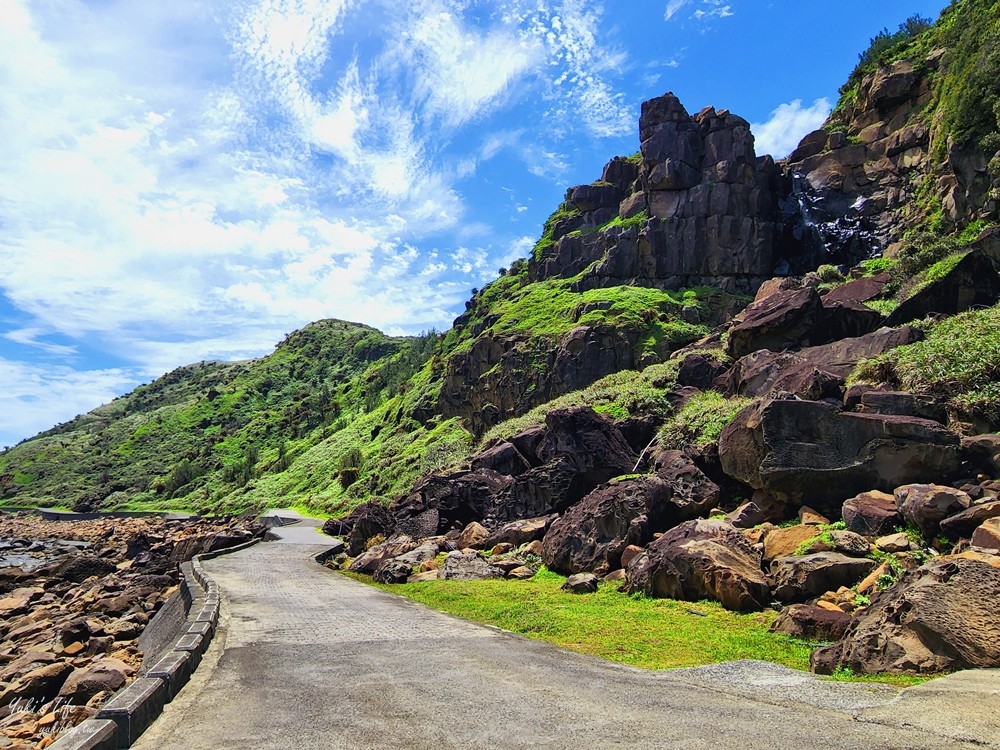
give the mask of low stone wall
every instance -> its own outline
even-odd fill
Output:
[[[219,619],[220,597],[218,586],[204,571],[201,561],[244,549],[261,540],[255,539],[243,544],[201,555],[181,566],[184,576],[178,591],[149,624],[140,639],[143,649],[149,648],[152,655],[144,659],[142,676],[114,695],[99,712],[96,718],[85,721],[62,736],[51,746],[49,750],[116,750],[130,747],[178,693],[190,678],[214,636]]]

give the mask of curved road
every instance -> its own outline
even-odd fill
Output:
[[[773,749],[943,748],[1000,747],[1000,730],[994,717],[999,681],[993,673],[973,673],[981,682],[948,684],[944,690],[918,688],[895,700],[892,691],[880,687],[824,682],[798,672],[750,661],[692,670],[649,672],[579,655],[490,628],[467,623],[331,573],[311,559],[326,548],[316,530],[302,524],[275,530],[280,538],[204,563],[223,592],[223,615],[217,636],[191,682],[134,747],[140,750],[294,749],[298,750],[531,748],[570,749],[612,748]]]

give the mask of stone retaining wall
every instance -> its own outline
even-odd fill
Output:
[[[114,695],[99,712],[96,718],[87,720],[66,733],[50,746],[50,750],[116,750],[130,747],[162,711],[164,705],[173,699],[190,678],[214,636],[219,619],[220,597],[218,586],[204,571],[201,561],[244,549],[261,540],[255,539],[243,544],[201,555],[182,565],[184,576],[178,592],[161,610],[149,625],[139,641],[155,650],[155,656],[144,659],[142,676]]]

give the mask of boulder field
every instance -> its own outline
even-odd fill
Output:
[[[145,658],[138,644],[144,629],[180,584],[179,564],[196,555],[248,541],[263,530],[238,518],[168,522],[158,518],[103,519],[82,521],[46,521],[29,514],[0,514],[0,747],[12,750],[40,750],[51,745],[60,733],[93,716],[107,699],[137,676]],[[1,566],[11,560],[20,564]]]
[[[818,671],[933,673],[969,667],[1000,666],[1000,597],[996,597],[1000,560],[1000,443],[996,425],[968,424],[947,409],[946,394],[911,393],[886,386],[847,384],[858,363],[924,339],[918,315],[946,316],[981,302],[979,295],[957,290],[965,277],[946,272],[923,288],[927,305],[887,326],[888,319],[864,305],[887,281],[855,270],[853,281],[822,289],[815,274],[765,281],[754,303],[704,338],[674,353],[678,375],[667,398],[676,412],[699,392],[708,390],[749,400],[713,441],[677,448],[659,432],[667,414],[641,414],[617,421],[583,406],[550,410],[543,423],[485,445],[463,467],[427,476],[387,507],[371,501],[325,528],[343,539],[343,550],[330,563],[389,582],[529,576],[541,566],[575,577],[573,591],[589,591],[593,577],[616,582],[627,592],[689,600],[711,599],[734,611],[781,610],[775,629],[816,642],[834,642],[816,650],[812,666]],[[971,244],[965,258],[980,257],[986,277],[1000,268],[1000,233],[993,229]]]

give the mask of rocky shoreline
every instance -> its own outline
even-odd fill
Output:
[[[23,564],[0,567],[0,748],[41,750],[53,743],[60,733],[96,715],[100,706],[118,690],[137,677],[145,659],[138,642],[146,626],[177,589],[180,579],[179,564],[201,553],[233,546],[259,536],[264,530],[254,522],[231,518],[167,521],[157,518],[104,519],[83,521],[46,521],[28,514],[0,515],[0,554]]]

